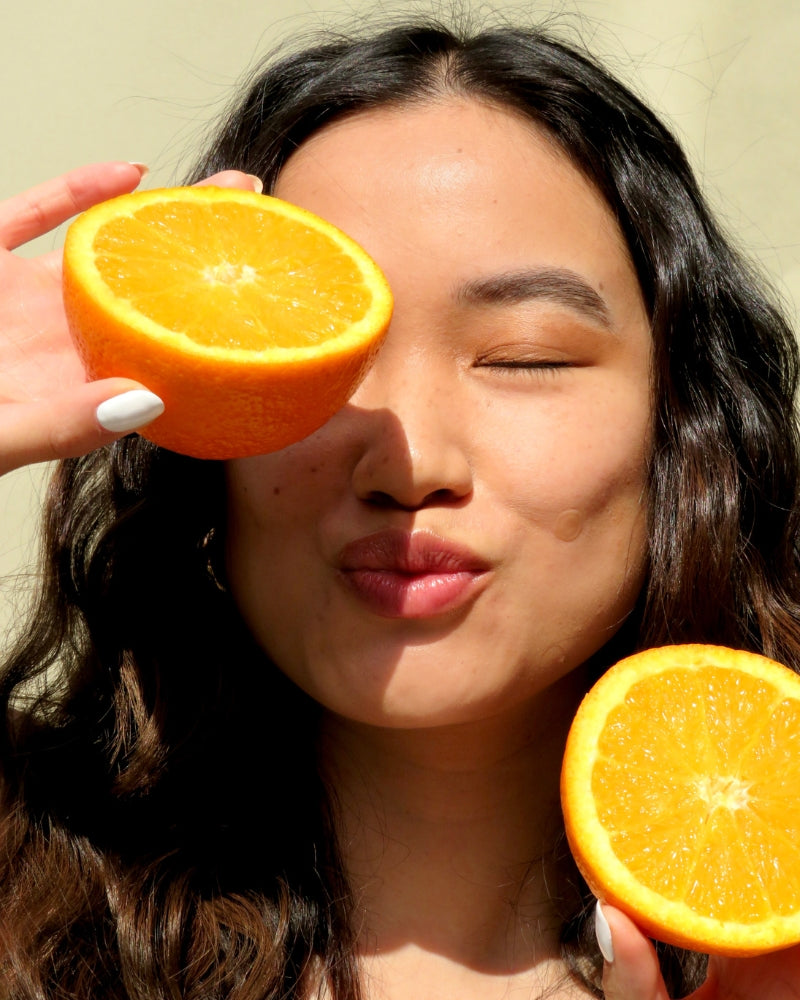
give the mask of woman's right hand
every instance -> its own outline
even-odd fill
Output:
[[[131,163],[111,162],[81,167],[0,203],[0,474],[27,464],[84,454],[154,419],[158,400],[138,383],[123,377],[87,382],[67,326],[61,291],[61,250],[55,250],[30,260],[11,253],[14,248],[49,232],[74,215],[99,202],[135,189],[145,170]],[[259,181],[238,171],[228,171],[203,181],[229,187],[258,188]],[[112,431],[101,425],[97,406],[113,399],[112,410],[122,410],[122,419],[102,421],[117,428]],[[139,389],[139,396],[121,398],[123,394]],[[141,405],[132,409],[123,405],[132,399]],[[135,422],[144,409],[147,418]]]

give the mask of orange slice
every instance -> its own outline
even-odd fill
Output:
[[[786,667],[756,654],[707,645],[683,645],[648,650],[621,661],[604,675],[584,699],[569,733],[561,779],[562,801],[567,836],[577,864],[595,895],[625,911],[646,932],[658,939],[699,951],[730,955],[758,954],[800,942],[800,678]]]
[[[280,200],[251,192],[211,187],[189,187],[140,192],[116,198],[91,208],[72,223],[66,237],[63,274],[64,302],[70,329],[90,379],[123,375],[140,381],[165,401],[165,413],[141,432],[164,447],[202,458],[232,458],[280,449],[317,429],[346,403],[374,356],[391,318],[392,297],[384,276],[365,251],[335,227],[308,212]]]

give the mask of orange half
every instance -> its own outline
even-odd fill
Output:
[[[783,948],[800,941],[800,678],[786,667],[757,654],[708,645],[683,645],[648,650],[621,661],[603,676],[584,699],[569,733],[561,778],[562,802],[567,836],[577,864],[595,895],[625,911],[646,932],[658,939],[698,951],[729,955],[749,955]]]
[[[361,247],[335,227],[309,212],[278,199],[240,190],[211,187],[186,187],[133,193],[97,205],[78,217],[68,229],[64,252],[63,283],[65,307],[72,335],[90,379],[118,376],[134,378],[164,399],[166,412],[141,432],[160,445],[195,457],[223,459],[277,450],[315,431],[345,404],[370,364],[387,329],[392,313],[392,296],[381,270]]]

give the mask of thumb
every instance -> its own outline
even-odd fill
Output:
[[[0,408],[0,474],[33,463],[77,456],[87,453],[149,423],[163,412],[164,405],[160,398],[134,381],[116,378],[82,384],[44,400],[3,404]]]
[[[595,927],[599,945],[605,959],[603,978],[603,988],[605,1000],[669,1000],[660,970],[658,959],[653,945],[623,913],[608,905],[601,905],[598,900],[595,912]]]

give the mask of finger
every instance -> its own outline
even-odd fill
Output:
[[[231,170],[221,172],[199,182],[194,186],[214,186],[253,190],[260,194],[263,190],[263,183],[259,177],[238,171]],[[62,253],[60,248],[42,255],[37,258],[39,265],[44,267],[60,280]]]
[[[108,379],[81,385],[47,400],[21,404],[6,404],[0,407],[0,439],[3,443],[3,451],[0,457],[0,474],[29,464],[85,454],[151,422],[164,410],[160,399],[138,383],[125,379]]]
[[[263,183],[258,176],[234,170],[226,170],[213,175],[198,182],[195,186],[215,186],[253,190],[260,194],[263,190]]]
[[[0,203],[0,244],[8,249],[13,249],[48,232],[78,213],[99,202],[134,189],[147,171],[142,165],[122,162],[109,162],[84,166],[45,182]]]
[[[597,903],[596,924],[599,943],[606,959],[604,966],[603,987],[605,1000],[669,1000],[653,945],[624,914],[610,906]]]

